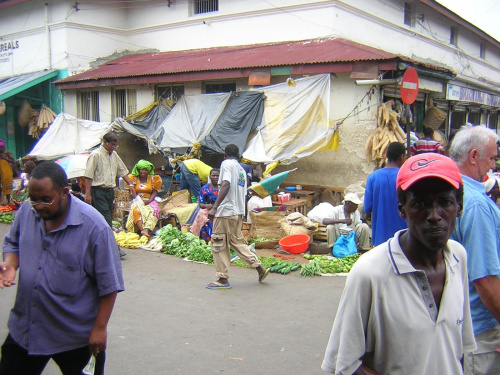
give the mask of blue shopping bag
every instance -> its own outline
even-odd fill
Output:
[[[336,241],[333,247],[333,256],[340,258],[357,253],[357,248],[355,240],[355,233],[356,232],[352,231],[345,235],[341,235]]]

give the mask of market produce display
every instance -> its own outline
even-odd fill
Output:
[[[123,231],[119,233],[114,232],[115,238],[118,245],[118,246],[128,248],[138,248],[142,245],[143,245],[147,244],[148,240],[148,238],[144,236],[139,236],[138,234]]]
[[[377,128],[373,134],[369,136],[365,144],[365,153],[368,161],[372,161],[377,162],[379,168],[383,166],[386,160],[387,149],[390,142],[399,142],[405,144],[406,140],[406,134],[400,126],[398,120],[400,116],[396,111],[392,110],[393,102],[394,101],[390,100],[388,102],[382,103],[378,109],[377,118]]]
[[[0,205],[0,213],[5,213],[13,211],[14,208],[12,207],[13,206],[8,204],[3,206]]]
[[[147,243],[137,245],[141,241],[138,234],[122,232],[115,235],[120,246],[124,247],[141,248],[145,250],[156,251],[161,251],[165,254],[171,255],[188,260],[198,262],[209,264],[213,264],[213,260],[210,242],[208,243],[189,232],[182,234],[180,230],[169,224],[157,231],[156,237]],[[299,270],[302,276],[320,276],[324,274],[348,273],[360,254],[356,254],[342,258],[334,258],[323,255],[313,255],[305,254],[303,257],[311,262],[305,265],[298,262],[288,262],[295,257],[293,256],[275,253],[272,257],[257,256],[264,268],[269,268],[271,272],[285,275],[293,272]],[[231,263],[240,267],[249,268],[248,264],[239,259]]]
[[[301,273],[304,276],[313,276],[319,274],[325,274],[348,273],[354,264],[359,258],[362,255],[357,253],[357,254],[350,255],[343,258],[328,257],[324,255],[313,255],[305,254],[303,258],[310,260],[310,262],[308,265],[310,269],[307,270],[305,275]],[[309,274],[313,272],[311,271],[316,271],[312,274]]]
[[[139,247],[145,250],[153,251],[157,252],[162,251],[163,247],[163,244],[155,238],[154,238],[149,241],[149,242]]]
[[[275,262],[275,264],[271,264],[270,272],[276,273],[287,274],[291,272],[295,271],[301,268],[303,266],[299,263],[295,262],[287,262],[284,261],[280,262]]]
[[[191,233],[190,232],[183,234],[176,228],[170,224],[160,229],[157,234],[156,239],[162,245],[164,254],[173,255],[177,257],[185,258],[188,260],[210,264],[213,264],[213,259],[211,249],[211,242],[207,243],[202,239],[200,239]]]
[[[11,211],[7,212],[4,212],[0,213],[0,221],[1,223],[5,223],[9,224],[13,223],[13,222],[15,218]]]
[[[251,238],[246,241],[250,244],[255,243],[266,242],[279,240],[276,238],[271,238],[255,237],[256,238]]]

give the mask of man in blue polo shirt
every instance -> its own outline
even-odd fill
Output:
[[[485,188],[482,183],[488,171],[494,167],[498,151],[498,137],[494,131],[483,126],[477,126],[461,130],[455,136],[450,149],[450,156],[456,162],[462,175],[464,186],[464,208],[461,216],[457,221],[457,225],[452,238],[461,243],[467,251],[468,257],[467,266],[468,270],[471,313],[477,350],[465,355],[465,374],[500,374],[500,355],[496,351],[500,344],[500,211],[494,202],[486,195]]]

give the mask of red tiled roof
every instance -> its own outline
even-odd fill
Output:
[[[101,65],[97,68],[57,81],[56,84],[107,79],[172,74],[192,72],[213,71],[236,69],[333,63],[364,61],[379,61],[395,59],[396,55],[363,45],[338,38],[333,39],[327,39],[238,46],[157,53],[150,53],[130,55],[113,60]]]

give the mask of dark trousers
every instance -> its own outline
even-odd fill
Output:
[[[109,226],[112,226],[113,203],[114,201],[114,189],[110,188],[92,187],[91,189],[92,205],[96,210],[102,214]]]
[[[9,334],[1,348],[0,371],[0,375],[41,375],[51,357],[59,367],[63,375],[81,375],[83,370],[91,357],[88,346],[64,352],[51,355],[29,355],[27,351],[16,343]],[[95,375],[104,375],[105,352],[101,352],[96,358]]]

